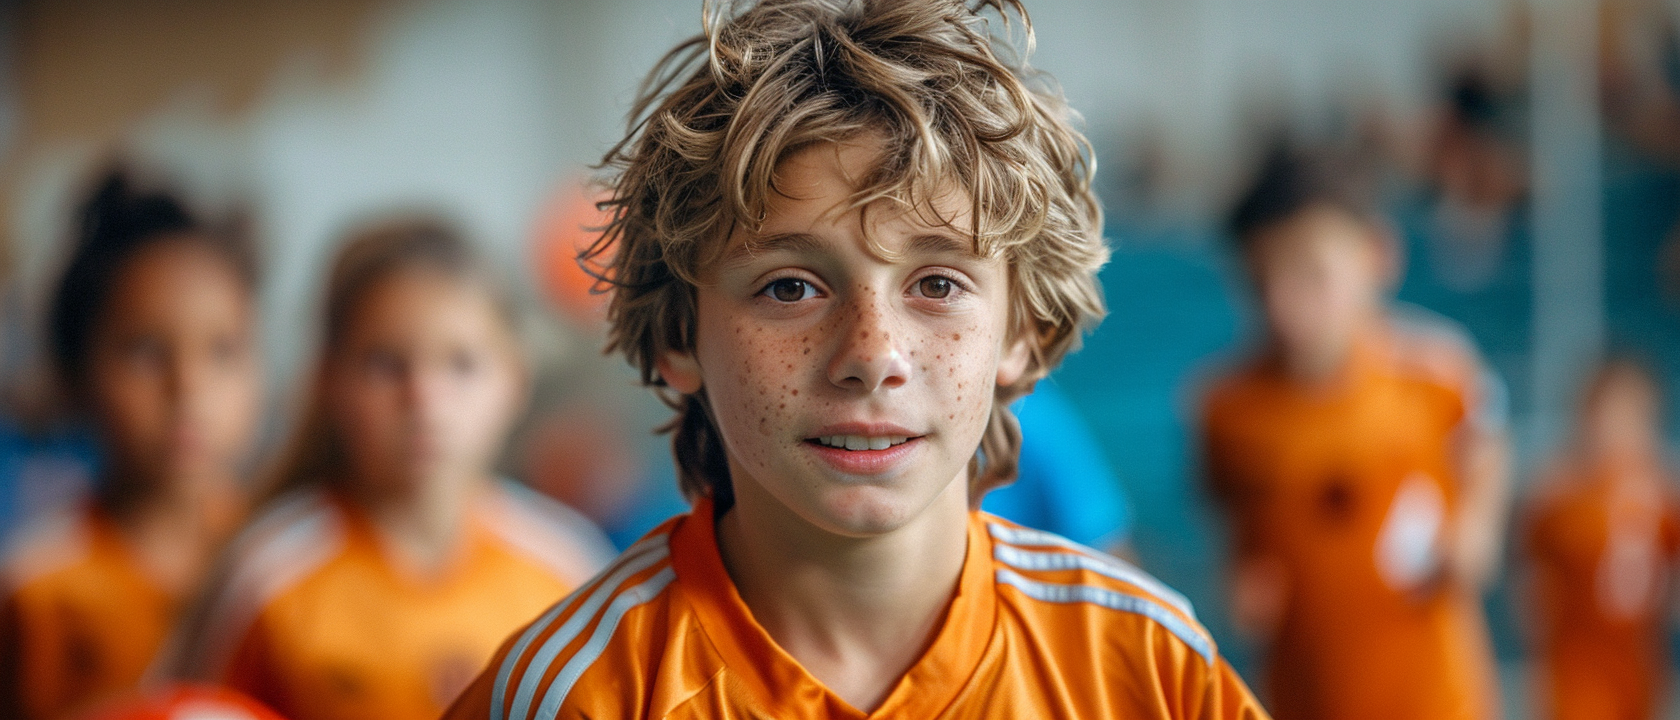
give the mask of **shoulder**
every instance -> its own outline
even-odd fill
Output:
[[[52,576],[81,565],[91,559],[93,534],[87,509],[77,506],[56,511],[31,521],[18,530],[6,541],[0,566],[0,577],[7,595],[12,595],[47,581]]]
[[[512,637],[488,668],[485,679],[489,681],[489,719],[498,720],[534,717],[555,717],[585,673],[606,655],[623,662],[655,663],[659,659],[645,656],[654,651],[644,632],[623,632],[624,628],[651,624],[669,601],[669,589],[677,577],[670,558],[671,533],[675,519],[650,532],[573,593],[557,603]],[[639,673],[633,668],[614,668],[615,683],[630,684]]]
[[[588,577],[608,562],[614,554],[611,544],[591,521],[570,507],[516,482],[499,481],[486,506],[489,531],[507,547],[574,584]]]
[[[1023,527],[993,516],[982,516],[992,540],[995,575],[1002,599],[1014,593],[1015,603],[1025,616],[1045,622],[1047,631],[1071,630],[1057,627],[1062,619],[1083,623],[1094,621],[1102,627],[1132,625],[1139,633],[1056,633],[1087,638],[1094,642],[1112,642],[1130,650],[1147,651],[1159,641],[1193,653],[1211,667],[1217,661],[1217,650],[1210,634],[1197,620],[1193,607],[1184,596],[1128,562],[1047,532]]]
[[[1414,306],[1400,304],[1391,308],[1388,318],[1390,360],[1401,376],[1441,389],[1452,395],[1474,425],[1484,430],[1502,431],[1508,423],[1508,391],[1502,379],[1485,361],[1467,330],[1457,323],[1433,312]]]
[[[342,547],[345,517],[327,492],[317,489],[310,489],[283,496],[259,510],[230,543],[227,550],[227,559],[231,566],[241,569],[249,568],[251,572],[235,573],[250,576],[259,574],[272,575],[279,571],[318,565],[323,551],[336,551]],[[316,552],[301,552],[316,547]]]
[[[1402,351],[1410,353],[1409,358],[1416,359],[1426,351],[1436,351],[1446,353],[1461,361],[1474,361],[1480,358],[1471,335],[1463,325],[1445,316],[1422,307],[1405,303],[1395,303],[1389,306],[1387,314],[1389,329]]]
[[[1458,387],[1476,384],[1486,371],[1483,360],[1469,332],[1457,322],[1423,308],[1405,304],[1397,304],[1389,309],[1388,326],[1390,357],[1402,372],[1443,385]]]
[[[339,508],[325,491],[310,489],[279,498],[260,511],[230,543],[223,556],[207,605],[200,647],[230,656],[262,613],[276,599],[318,571],[345,548],[345,520]],[[228,657],[202,658],[213,671],[219,671]]]

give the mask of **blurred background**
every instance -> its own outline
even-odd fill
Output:
[[[1635,349],[1671,378],[1680,367],[1680,2],[1662,0],[1038,0],[1029,3],[1039,40],[1035,64],[1059,80],[1094,144],[1115,258],[1102,277],[1112,315],[1051,380],[1089,430],[1129,502],[1123,533],[1139,563],[1188,595],[1243,669],[1252,661],[1222,621],[1222,534],[1200,489],[1190,424],[1203,378],[1242,351],[1256,327],[1219,219],[1271,138],[1282,132],[1358,149],[1380,160],[1391,221],[1406,245],[1407,273],[1398,296],[1464,323],[1509,387],[1520,487],[1564,431],[1587,363],[1608,345]],[[700,0],[0,0],[0,371],[5,397],[0,455],[0,525],[9,526],[80,491],[95,463],[79,430],[60,421],[41,368],[40,319],[45,295],[60,269],[74,204],[94,174],[117,156],[166,175],[204,208],[245,219],[264,249],[263,326],[273,405],[269,424],[281,429],[314,340],[314,304],[337,233],[354,220],[397,207],[449,213],[481,240],[520,287],[540,376],[533,411],[509,450],[508,469],[600,520],[620,543],[680,508],[665,440],[647,431],[667,415],[619,359],[602,357],[599,309],[569,259],[593,217],[583,179],[621,130],[638,81],[668,47],[699,29]],[[1488,600],[1508,687],[1519,687],[1526,671],[1521,636],[1503,590]],[[1508,715],[1525,718],[1525,692],[1507,691]]]

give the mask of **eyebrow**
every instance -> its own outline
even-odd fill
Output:
[[[906,245],[903,252],[907,255],[924,254],[954,253],[975,256],[979,255],[977,248],[972,242],[959,239],[947,234],[933,233],[925,233],[913,237]]]
[[[794,232],[790,233],[777,233],[750,240],[728,251],[722,259],[722,264],[731,265],[743,262],[760,253],[783,251],[796,253],[819,251],[826,245],[823,241],[811,234]],[[911,237],[899,255],[908,256],[949,253],[975,256],[979,254],[973,244],[946,234],[924,233]]]
[[[794,252],[808,252],[820,249],[824,244],[816,236],[806,233],[776,233],[759,238],[751,238],[727,252],[723,259],[725,264],[733,264],[747,259],[758,253],[781,251]]]

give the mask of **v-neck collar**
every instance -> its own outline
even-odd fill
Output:
[[[933,642],[891,690],[885,701],[872,713],[862,712],[842,700],[811,675],[767,634],[742,600],[723,563],[716,540],[714,514],[710,499],[702,499],[673,533],[671,557],[684,597],[695,607],[701,627],[720,654],[728,672],[753,693],[758,704],[776,716],[806,715],[817,709],[829,718],[937,717],[966,685],[966,681],[976,670],[993,633],[996,616],[996,591],[992,577],[990,539],[973,511],[969,515],[966,555],[957,589]]]

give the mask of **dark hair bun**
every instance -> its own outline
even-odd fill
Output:
[[[255,261],[249,246],[235,239],[231,234],[212,231],[193,214],[179,198],[167,191],[139,188],[129,171],[119,166],[105,174],[78,210],[73,252],[53,296],[47,325],[53,360],[62,378],[75,385],[84,374],[90,337],[105,308],[110,290],[125,265],[137,252],[154,243],[176,237],[189,237],[210,247],[225,259],[247,286],[255,283]]]

